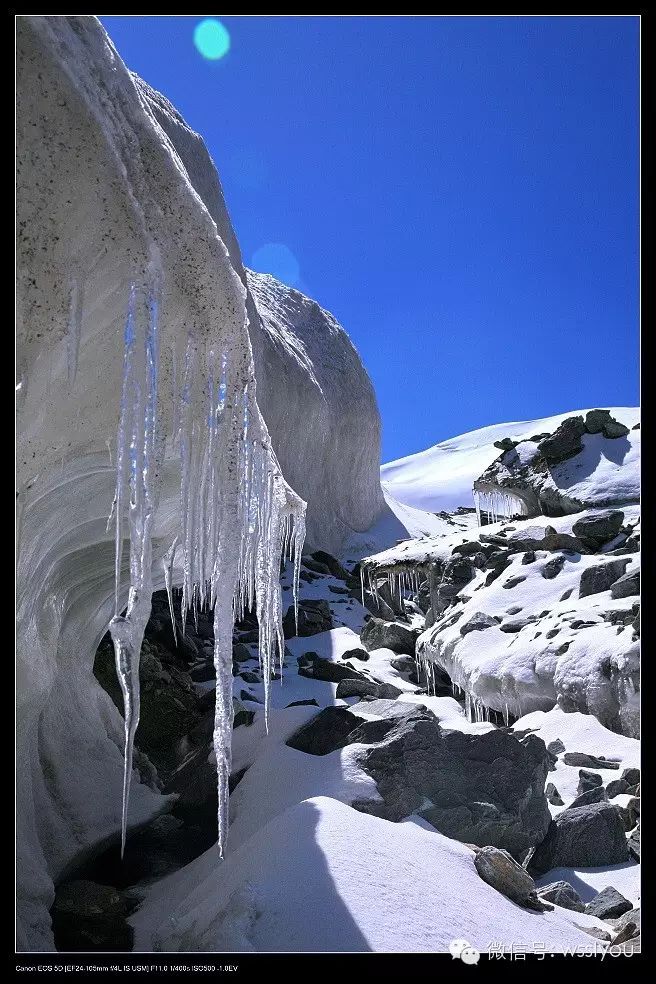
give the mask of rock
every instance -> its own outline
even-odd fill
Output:
[[[600,919],[613,919],[621,916],[632,909],[632,903],[623,896],[614,887],[610,886],[601,891],[590,901],[586,904],[585,909],[586,914],[594,916]]]
[[[248,683],[260,683],[261,681],[259,674],[253,671],[241,671],[239,675],[241,679]]]
[[[609,799],[611,799],[626,792],[629,788],[629,783],[624,779],[620,778],[620,779],[610,781],[606,787],[606,792]]]
[[[387,648],[398,654],[414,654],[416,640],[418,633],[399,622],[389,622],[372,616],[365,624],[360,635],[361,641],[366,650],[370,652],[382,648]]]
[[[360,679],[344,678],[338,684],[336,692],[336,698],[343,699],[353,696],[371,696],[375,698],[388,699],[394,699],[399,696],[402,692],[399,688],[387,683],[378,683],[374,681]]]
[[[490,846],[486,846],[477,850],[475,855],[474,864],[478,873],[483,880],[499,892],[521,906],[539,911],[544,910],[551,907],[542,903],[538,897],[534,881],[527,872],[507,851]]]
[[[565,556],[560,555],[551,559],[542,567],[541,572],[543,578],[548,579],[554,579],[563,569],[565,562]]]
[[[524,552],[521,561],[522,565],[527,565],[532,563],[536,560],[536,555],[534,550],[529,550]]]
[[[346,587],[339,586],[333,585],[329,585],[328,589],[331,593],[341,595],[350,595],[350,589]]]
[[[352,577],[349,573],[336,558],[326,551],[320,550],[312,553],[312,558],[317,562],[325,567],[333,576],[339,580],[348,581]]]
[[[639,863],[640,861],[640,824],[638,823],[635,829],[629,833],[630,835],[627,840],[627,847],[630,857]]]
[[[505,452],[506,451],[512,450],[520,443],[507,437],[493,442],[493,446]]]
[[[390,661],[390,666],[399,672],[408,674],[416,672],[416,663],[414,658],[410,656],[402,655]]]
[[[538,897],[557,906],[577,912],[584,912],[585,906],[577,892],[572,885],[568,882],[560,880],[537,889]]]
[[[625,831],[630,832],[635,828],[640,819],[640,799],[637,797],[632,797],[625,806],[616,806],[621,815]]]
[[[189,674],[192,680],[199,683],[208,681],[215,679],[215,669],[212,662],[206,662],[195,666],[190,669]]]
[[[611,416],[610,411],[602,409],[596,409],[588,412],[585,419],[585,423],[588,433],[593,434],[603,433],[603,436],[609,439],[614,439],[625,436],[629,434],[629,428],[619,422]]]
[[[317,657],[308,665],[300,666],[298,671],[299,675],[309,678],[338,683],[348,679],[369,682],[368,678],[358,671],[351,667],[346,665]]]
[[[383,800],[357,804],[358,808],[393,821],[418,813],[444,835],[469,843],[485,844],[505,849],[517,859],[522,859],[531,847],[541,840],[549,827],[550,815],[543,789],[550,761],[543,742],[533,734],[520,741],[513,735],[499,730],[481,734],[466,734],[442,729],[433,715],[420,715],[397,720],[383,740],[357,754],[360,767],[374,778]]]
[[[58,887],[51,912],[55,943],[59,951],[78,952],[86,950],[93,951],[131,951],[133,943],[133,930],[126,920],[129,913],[136,905],[114,887],[85,880],[74,880]]]
[[[340,707],[330,706],[325,708],[291,736],[286,743],[288,747],[313,755],[322,756],[342,747],[347,743],[346,739],[360,724],[364,723],[364,719],[354,714],[350,710]]]
[[[580,926],[575,923],[572,924],[588,935],[593,937],[603,942],[610,942],[611,936],[609,932],[595,926]]]
[[[469,541],[453,547],[452,554],[459,554],[463,556],[475,556],[481,549],[481,543],[478,541]]]
[[[580,581],[579,598],[581,598],[608,590],[625,572],[629,559],[617,559],[585,569],[582,573]]]
[[[498,617],[488,615],[481,612],[477,612],[464,624],[460,626],[460,634],[464,636],[469,633],[475,631],[481,631],[492,627],[496,627],[500,624]]]
[[[545,794],[549,803],[556,806],[563,806],[564,802],[561,797],[557,789],[553,783],[548,783],[545,790]]]
[[[609,803],[597,803],[562,811],[551,823],[545,837],[538,846],[529,864],[529,869],[537,873],[543,873],[557,867],[592,867],[619,864],[627,860],[628,852],[622,821],[618,810]]]
[[[530,616],[525,618],[504,620],[499,626],[500,630],[506,633],[517,633],[526,626],[532,623],[534,621]]]
[[[233,644],[232,655],[233,661],[240,662],[244,662],[255,658],[247,646],[239,642]]]
[[[510,578],[501,586],[505,589],[510,589],[516,586],[526,580],[526,575],[517,575]]]
[[[568,808],[575,808],[593,803],[597,803],[607,801],[607,794],[603,787],[599,785],[587,789],[580,793],[570,804]]]
[[[612,945],[617,946],[628,942],[629,943],[633,944],[637,942],[639,947],[640,933],[640,927],[638,923],[629,921],[612,938]]]
[[[619,763],[607,759],[601,756],[596,756],[585,753],[577,752],[566,752],[563,756],[563,762],[568,765],[596,769],[610,769],[615,770],[619,769]]]
[[[288,708],[298,706],[314,706],[319,707],[319,703],[313,697],[312,699],[300,700],[294,701],[285,706]]]
[[[628,768],[623,770],[621,774],[620,779],[625,781],[630,787],[640,783],[640,768]]]
[[[327,601],[323,600],[314,600],[304,599],[299,602],[298,613],[298,632],[296,631],[293,606],[289,607],[283,620],[283,631],[286,639],[296,636],[305,637],[331,630],[333,626],[331,611]]]
[[[619,934],[630,926],[635,928],[639,933],[641,924],[641,910],[639,906],[628,910],[617,919],[613,920],[616,933]],[[627,938],[637,934],[634,929]]]
[[[561,739],[555,739],[550,742],[546,746],[549,752],[555,755],[558,755],[565,751],[565,746]]]
[[[330,570],[324,565],[306,556],[303,556],[302,561],[303,567],[316,574],[323,576],[330,576]]]
[[[553,552],[557,550],[565,550],[580,554],[588,554],[590,551],[582,541],[578,538],[565,533],[555,532],[544,537],[538,548]]]
[[[369,653],[364,649],[357,648],[346,651],[342,655],[342,660],[356,659],[365,662],[369,660]]]
[[[625,574],[611,585],[611,598],[618,599],[628,597],[640,594],[640,567]]]
[[[577,789],[577,793],[581,794],[597,787],[603,787],[603,780],[600,774],[583,769],[579,770],[579,781]]]
[[[593,513],[578,520],[572,526],[573,534],[593,549],[597,549],[615,538],[620,531],[624,520],[624,513],[616,510]]]
[[[581,437],[587,430],[582,416],[578,416],[565,419],[551,437],[542,440],[538,445],[538,451],[550,467],[570,458],[579,453],[583,448]]]

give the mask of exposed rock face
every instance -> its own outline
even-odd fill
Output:
[[[541,899],[567,909],[578,912],[583,912],[585,907],[578,893],[569,882],[561,880],[542,887],[538,889],[538,894]]]
[[[551,907],[542,903],[538,897],[534,881],[524,868],[520,865],[505,851],[489,846],[476,851],[474,863],[480,877],[498,891],[518,904],[524,907],[540,911]],[[540,899],[545,898],[542,893]]]
[[[387,648],[398,654],[413,654],[415,649],[415,643],[418,633],[413,631],[407,626],[397,622],[387,622],[374,616],[367,620],[361,634],[361,640],[366,649],[370,651],[382,648]]]

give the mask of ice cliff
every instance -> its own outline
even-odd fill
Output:
[[[227,783],[231,710],[228,650],[232,641],[232,616],[255,596],[260,614],[261,645],[268,672],[280,654],[280,599],[276,578],[281,550],[302,534],[303,502],[281,476],[304,484],[297,492],[310,499],[310,543],[332,549],[347,532],[366,528],[382,509],[377,469],[379,419],[370,383],[344,331],[314,303],[268,278],[245,275],[215,171],[204,145],[165,100],[129,73],[95,17],[22,17],[18,18],[17,475],[17,670],[18,948],[52,949],[49,911],[55,881],[120,830],[124,747],[123,720],[92,674],[93,655],[111,621],[125,697],[135,713],[127,715],[128,750],[138,714],[138,650],[151,592],[171,581],[182,586],[187,607],[215,600],[215,659],[218,680],[215,737],[220,783]],[[147,821],[167,804],[134,773],[127,822],[131,827]],[[330,474],[330,441],[348,440],[340,475]],[[255,398],[255,371],[261,378],[263,416],[272,423],[270,436]]]

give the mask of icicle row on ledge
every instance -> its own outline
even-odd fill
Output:
[[[473,494],[478,526],[482,525],[482,515],[486,513],[486,523],[489,524],[518,515],[529,516],[529,510],[526,504],[519,496],[502,489],[485,491],[473,488]]]
[[[196,620],[198,608],[214,607],[214,661],[217,681],[213,740],[218,780],[218,847],[223,857],[228,829],[228,781],[231,767],[232,707],[232,636],[234,621],[254,606],[259,624],[259,657],[265,688],[265,722],[268,729],[270,682],[277,665],[282,669],[284,650],[279,572],[282,559],[294,560],[294,603],[296,611],[301,555],[305,534],[305,503],[286,485],[252,394],[254,382],[249,354],[231,364],[227,353],[202,346],[190,335],[187,341],[180,394],[174,393],[174,438],[179,438],[181,530],[162,560],[174,632],[175,624],[172,596],[175,553],[182,552],[182,629],[190,611]],[[139,656],[152,601],[152,528],[163,445],[158,426],[158,350],[157,327],[159,276],[152,269],[146,286],[130,290],[124,340],[123,388],[117,441],[116,490],[112,514],[115,519],[115,613],[110,625],[125,711],[125,753],[122,816],[122,853],[125,845],[134,738],[139,719]],[[119,606],[124,514],[129,515],[130,585],[127,612],[122,617]]]

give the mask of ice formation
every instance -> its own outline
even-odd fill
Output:
[[[523,499],[503,489],[481,490],[474,488],[472,492],[475,506],[478,526],[482,525],[483,513],[487,524],[494,523],[502,519],[509,519],[516,516],[528,516],[530,511]]]

